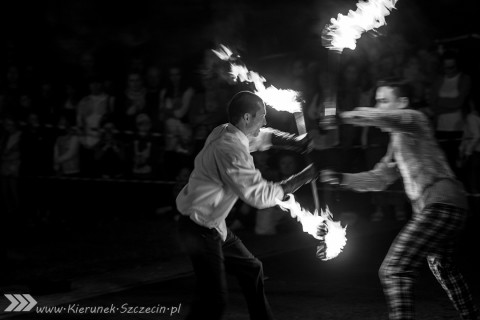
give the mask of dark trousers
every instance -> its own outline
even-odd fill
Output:
[[[226,308],[228,291],[226,276],[227,272],[236,276],[247,302],[249,313],[252,320],[263,320],[274,319],[264,292],[264,279],[262,263],[250,253],[239,238],[229,230],[225,243],[221,238],[220,234],[214,229],[209,229],[198,225],[189,218],[182,216],[179,221],[179,234],[185,248],[191,260],[197,281],[197,285],[193,304],[186,319],[191,320],[201,320],[206,319],[210,320],[221,319]]]

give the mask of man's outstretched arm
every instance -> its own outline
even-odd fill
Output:
[[[408,109],[390,110],[384,110],[376,108],[358,108],[351,111],[344,112],[340,115],[344,123],[360,126],[374,126],[383,129],[387,129],[393,132],[398,132],[410,134],[420,134],[423,126],[429,126],[429,121],[422,112]]]
[[[271,148],[277,148],[295,151],[299,153],[304,153],[309,151],[310,145],[310,140],[307,134],[300,135],[296,135],[291,133],[284,132],[273,128],[266,127],[261,129],[259,134],[257,137],[253,137],[249,139],[249,144],[250,152],[261,151],[265,151]]]
[[[386,189],[391,184],[397,180],[400,176],[400,174],[395,163],[391,163],[384,161],[380,161],[372,170],[358,173],[340,173],[330,170],[323,170],[320,175],[320,181],[324,183],[346,187],[346,188],[361,192],[376,191],[381,191]]]

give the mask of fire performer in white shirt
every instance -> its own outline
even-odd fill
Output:
[[[389,79],[378,84],[376,94],[376,108],[358,108],[352,111],[342,113],[341,116],[346,123],[362,126],[375,126],[390,133],[390,144],[388,153],[371,171],[352,174],[334,172],[329,170],[321,171],[321,182],[339,185],[357,191],[380,191],[399,178],[403,178],[406,193],[412,203],[413,215],[393,242],[379,270],[379,275],[389,307],[389,320],[410,320],[415,318],[414,309],[414,286],[422,264],[426,259],[432,272],[445,291],[462,319],[477,320],[478,313],[467,284],[455,262],[455,245],[467,221],[467,205],[466,196],[463,186],[455,177],[435,139],[428,120],[424,114],[418,111],[409,109],[410,95],[409,87],[396,79]]]
[[[227,110],[229,122],[214,129],[207,139],[204,146],[195,159],[193,171],[187,184],[179,194],[176,200],[177,207],[181,215],[179,222],[179,234],[192,263],[197,280],[197,285],[194,301],[187,319],[221,319],[226,307],[227,291],[226,272],[234,274],[243,290],[247,303],[251,319],[266,320],[274,318],[265,295],[262,263],[248,251],[239,238],[227,228],[225,220],[233,206],[239,198],[248,204],[259,209],[276,206],[278,200],[283,200],[287,194],[292,193],[305,184],[315,180],[319,174],[312,164],[300,172],[281,182],[276,183],[264,180],[260,172],[256,169],[250,152],[267,149],[271,147],[287,147],[302,152],[307,151],[309,143],[306,136],[302,138],[269,128],[262,128],[266,123],[266,110],[264,102],[258,95],[248,91],[236,93],[229,103]],[[319,229],[319,234],[326,234],[326,225]]]

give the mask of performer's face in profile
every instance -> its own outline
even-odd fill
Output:
[[[379,87],[376,92],[376,108],[387,110],[391,110],[402,109],[406,107],[405,99],[402,99],[397,96],[395,90],[390,87]]]
[[[260,132],[260,128],[266,125],[266,110],[265,105],[262,104],[257,112],[256,111],[255,117],[252,117],[250,123],[249,121],[248,128],[249,134],[255,137],[258,136],[259,132]]]
[[[386,87],[379,87],[376,92],[376,106],[374,107],[384,110],[396,110],[406,108],[408,105],[408,99],[404,98],[398,97],[395,91],[392,87],[384,86]],[[381,128],[381,130],[386,132],[390,132],[390,130],[385,128]]]

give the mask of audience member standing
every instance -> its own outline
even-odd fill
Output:
[[[203,148],[203,145],[208,134],[218,125],[226,121],[224,107],[228,102],[232,94],[233,93],[229,84],[221,80],[219,77],[213,76],[208,77],[204,76],[202,79],[202,86],[200,90],[196,90],[191,103],[191,112],[189,112],[189,121],[192,128],[192,132],[195,146],[195,154]]]
[[[176,66],[169,67],[169,80],[167,86],[164,91],[163,99],[166,113],[165,128],[165,147],[166,151],[175,151],[181,153],[185,153],[189,152],[189,146],[185,145],[191,138],[192,132],[191,126],[189,124],[188,114],[190,107],[192,98],[194,94],[194,89],[187,81],[180,68]]]
[[[77,112],[78,107],[80,100],[80,94],[78,85],[71,83],[66,83],[63,87],[62,96],[60,97],[59,110],[59,114],[67,116],[69,118],[75,119]],[[71,123],[72,126],[76,123]]]
[[[0,138],[0,180],[2,204],[1,209],[2,215],[6,216],[6,221],[14,222],[18,219],[20,201],[19,188],[19,181],[21,161],[21,137],[22,133],[16,120],[12,117],[6,117],[3,122],[3,132]]]
[[[464,133],[460,148],[460,158],[465,170],[463,175],[463,179],[469,192],[473,194],[470,198],[471,212],[477,214],[480,210],[480,111],[480,107],[472,102],[473,107],[469,114],[467,115],[464,129]]]
[[[149,110],[146,110],[147,104],[146,106],[147,91],[144,86],[142,76],[140,73],[132,72],[127,75],[127,78],[125,90],[117,97],[116,112],[119,116],[121,123],[120,125],[121,129],[130,130],[135,130],[136,126],[135,122],[138,114],[143,113],[149,114]]]
[[[456,174],[458,174],[457,162],[459,153],[460,140],[463,134],[464,121],[467,108],[467,103],[471,88],[471,77],[459,69],[458,60],[457,56],[451,51],[447,51],[442,58],[443,76],[434,83],[431,95],[432,102],[431,109],[435,115],[436,120],[435,133],[441,147],[445,153],[449,164]]]
[[[9,248],[15,236],[15,232],[16,228],[19,224],[18,219],[20,200],[19,191],[19,178],[21,159],[21,153],[20,144],[21,132],[18,127],[16,120],[12,117],[5,117],[3,120],[3,130],[0,131],[0,272],[0,280],[9,280],[3,277],[11,271],[8,256]]]
[[[57,175],[64,176],[74,176],[80,174],[80,160],[79,156],[80,144],[78,133],[72,126],[75,118],[64,115],[59,118],[58,124],[59,134],[55,141],[54,148],[54,169]]]
[[[125,143],[119,138],[116,125],[108,115],[102,118],[100,125],[100,133],[99,140],[93,148],[94,153],[95,167],[96,174],[103,178],[118,178],[123,176],[125,172],[126,157]]]
[[[104,92],[102,81],[97,77],[89,79],[89,94],[81,99],[78,107],[77,118],[77,125],[80,131],[82,147],[81,150],[81,169],[82,173],[88,175],[92,174],[91,170],[93,167],[93,149],[100,139],[100,134],[99,129],[100,125],[100,121],[104,116],[112,113],[114,109],[114,98]]]
[[[161,103],[164,107],[166,117],[164,126],[165,156],[167,163],[167,167],[171,169],[169,178],[173,178],[174,172],[178,172],[183,166],[190,166],[193,161],[193,140],[192,129],[190,124],[188,115],[194,93],[194,88],[190,85],[179,67],[173,66],[169,68],[169,80],[166,88],[162,91],[161,98]]]
[[[55,129],[50,128],[41,123],[41,119],[37,113],[31,113],[27,116],[26,125],[23,129],[21,142],[22,154],[22,164],[21,171],[22,175],[31,177],[48,175],[52,173],[54,134]]]
[[[151,179],[157,176],[159,173],[161,158],[161,154],[159,148],[159,143],[152,133],[152,123],[151,119],[147,114],[142,113],[136,116],[136,129],[134,137],[129,145],[128,152],[129,172],[131,176],[137,179]]]
[[[160,68],[154,65],[147,67],[145,76],[146,102],[146,110],[148,110],[152,123],[152,127],[154,131],[163,131],[163,127],[162,127],[164,119],[163,118],[164,115],[160,114],[160,109],[159,107],[160,103],[161,79],[161,73]]]

